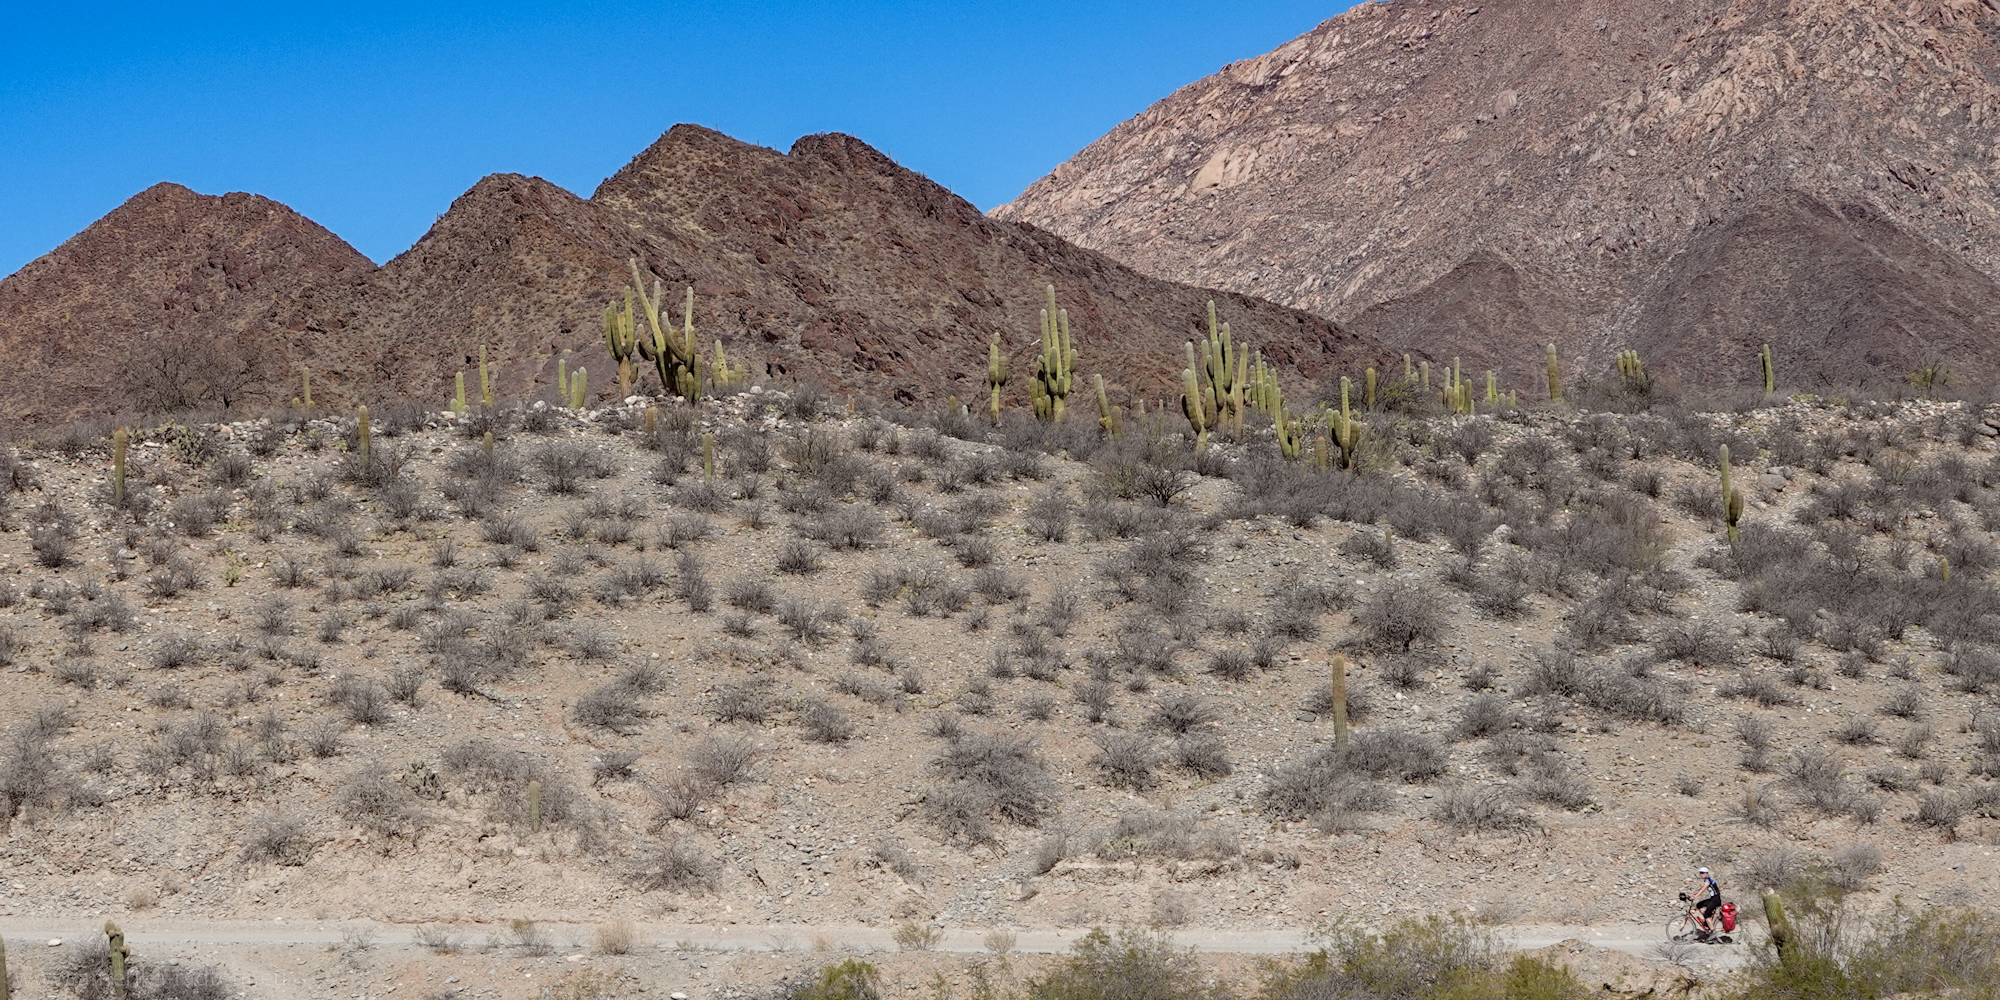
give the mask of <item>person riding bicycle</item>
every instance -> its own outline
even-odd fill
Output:
[[[1707,867],[1701,867],[1698,871],[1698,880],[1692,902],[1698,913],[1698,920],[1701,933],[1705,938],[1713,933],[1715,917],[1723,902],[1718,884]],[[1684,901],[1690,900],[1690,896],[1683,892],[1680,897]]]

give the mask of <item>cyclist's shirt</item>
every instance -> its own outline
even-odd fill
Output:
[[[1708,893],[1719,899],[1720,895],[1719,885],[1712,875],[1702,876],[1702,881],[1706,886]]]

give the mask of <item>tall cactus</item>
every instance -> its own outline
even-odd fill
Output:
[[[1208,338],[1202,349],[1202,370],[1207,376],[1209,390],[1213,398],[1217,422],[1229,421],[1241,428],[1244,407],[1243,386],[1246,376],[1246,359],[1234,344],[1230,324],[1218,323],[1214,300],[1207,303]]]
[[[1768,395],[1775,392],[1774,360],[1771,346],[1767,343],[1763,345],[1760,354],[1760,366],[1764,393]]]
[[[361,466],[365,471],[370,465],[372,446],[372,431],[368,407],[364,404],[357,408],[357,430],[358,452]]]
[[[1065,409],[1067,398],[1073,387],[1073,372],[1078,357],[1072,341],[1070,323],[1066,309],[1057,309],[1054,284],[1046,285],[1046,304],[1040,314],[1041,348],[1030,389],[1033,408],[1037,418],[1049,423],[1060,422]]]
[[[120,428],[114,431],[112,438],[112,456],[113,460],[112,479],[112,504],[115,509],[123,509],[126,497],[128,434],[126,429]]]
[[[1343,751],[1347,748],[1349,723],[1347,705],[1347,663],[1343,656],[1335,653],[1330,664],[1330,698],[1336,750]]]
[[[1497,387],[1497,376],[1493,370],[1487,370],[1486,378],[1485,400],[1489,405],[1498,404],[1501,400]]]
[[[1185,346],[1187,364],[1182,373],[1182,405],[1183,411],[1196,435],[1196,450],[1205,449],[1209,430],[1214,422],[1214,400],[1202,387],[1200,382],[1198,357],[1193,342],[1189,340]]]
[[[653,364],[664,391],[679,396],[691,403],[699,400],[702,392],[702,379],[695,347],[695,330],[692,318],[695,294],[691,285],[686,289],[682,327],[675,330],[670,312],[663,321],[664,298],[658,279],[653,282],[652,294],[648,294],[635,259],[628,259],[633,288],[630,293],[636,299],[648,328],[635,334],[640,357]]]
[[[1562,403],[1562,381],[1556,347],[1552,342],[1547,345],[1547,370],[1549,397],[1551,403]]]
[[[296,397],[293,401],[294,406],[301,409],[310,410],[314,408],[311,390],[310,371],[309,366],[301,364],[300,368],[302,381],[302,397]]]
[[[1762,898],[1766,921],[1772,943],[1778,954],[1781,964],[1788,964],[1794,956],[1794,943],[1791,926],[1787,917],[1781,896],[1773,889],[1767,889]]]
[[[1719,445],[1721,489],[1728,540],[1733,543],[1737,541],[1739,536],[1738,524],[1744,509],[1744,500],[1741,494],[1732,487],[1730,454],[1727,444]]]
[[[1374,367],[1368,367],[1365,372],[1364,408],[1371,413],[1375,411],[1376,406],[1378,373]]]
[[[569,378],[569,394],[568,405],[573,409],[583,409],[589,401],[588,392],[588,376],[587,369],[579,368]]]
[[[1341,406],[1338,415],[1334,417],[1331,429],[1334,443],[1338,446],[1341,455],[1340,468],[1348,470],[1353,470],[1355,453],[1363,427],[1352,420],[1350,401],[1351,380],[1343,375],[1341,382]]]
[[[991,418],[997,426],[1000,422],[1002,391],[1008,380],[1008,368],[1006,356],[1002,349],[1000,334],[996,330],[989,344],[989,362],[987,376],[990,390],[989,411]],[[1101,376],[1099,380],[1101,396]]]
[[[705,431],[702,438],[703,454],[704,482],[713,483],[715,479],[715,438],[712,431]]]
[[[626,290],[622,307],[616,304],[606,306],[603,316],[603,327],[605,331],[607,350],[618,366],[621,399],[630,396],[637,378],[637,364],[634,359],[638,348],[632,292]]]
[[[1100,426],[1108,437],[1122,437],[1122,410],[1109,404],[1103,375],[1094,375],[1094,388],[1100,414]]]
[[[127,967],[130,953],[125,943],[124,934],[115,922],[107,921],[103,928],[108,940],[109,979],[114,1000],[127,1000],[128,988]]]
[[[455,395],[450,407],[451,412],[461,416],[467,413],[469,408],[467,401],[465,383],[465,371],[461,369],[455,374]]]

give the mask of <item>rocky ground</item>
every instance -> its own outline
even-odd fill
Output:
[[[1735,894],[1820,878],[1858,902],[1995,905],[2000,712],[1993,701],[1994,444],[1983,413],[1959,403],[1794,401],[1729,413],[1373,415],[1358,477],[1283,463],[1254,428],[1192,455],[1170,427],[1136,421],[1108,445],[1088,421],[1059,430],[845,406],[761,389],[701,407],[376,414],[365,462],[352,416],[314,415],[134,431],[124,504],[111,503],[109,443],[56,437],[7,450],[0,555],[0,808],[0,928],[359,923],[495,940],[492,951],[442,959],[415,945],[277,944],[230,964],[282,997],[375,992],[459,968],[505,997],[507,976],[649,975],[649,989],[747,990],[814,962],[808,933],[774,956],[652,951],[648,962],[597,956],[583,932],[541,957],[512,937],[511,921],[588,929],[618,919],[687,927],[856,927],[919,948],[933,928],[974,935],[1141,923],[1188,933],[1298,931],[1334,921],[1457,912],[1493,925],[1660,926],[1703,863]],[[1738,547],[1723,542],[1713,447],[1726,442],[1746,505]],[[1355,748],[1330,755],[1329,664],[1347,661]],[[1841,595],[1874,594],[1908,620],[1884,624]],[[704,960],[729,968],[699,981],[658,972]],[[965,961],[911,957],[915,983]]]

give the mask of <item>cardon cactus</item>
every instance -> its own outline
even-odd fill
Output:
[[[1079,356],[1073,346],[1070,323],[1066,309],[1057,309],[1055,287],[1051,284],[1046,287],[1046,304],[1040,315],[1041,347],[1031,385],[1031,400],[1036,417],[1045,422],[1059,422],[1065,410],[1067,398],[1073,387],[1074,368]]]
[[[1764,344],[1760,353],[1760,367],[1764,393],[1768,395],[1775,392],[1775,383],[1774,360],[1771,345]]]
[[[484,408],[491,409],[496,405],[496,399],[493,393],[491,375],[487,361],[487,351],[485,345],[481,345],[479,349],[479,371],[481,390],[481,403]]]
[[[633,287],[628,294],[635,297],[647,324],[646,329],[636,333],[637,345],[641,357],[653,364],[665,391],[691,402],[699,401],[702,391],[702,378],[697,362],[693,321],[694,291],[691,285],[686,290],[683,320],[679,331],[673,327],[670,314],[662,319],[663,295],[658,278],[653,282],[652,293],[648,294],[635,259],[629,259]]]
[[[1234,343],[1229,323],[1218,323],[1214,301],[1210,300],[1207,305],[1208,337],[1202,348],[1202,372],[1207,376],[1208,390],[1212,397],[1217,422],[1232,421],[1240,431],[1244,401],[1243,392],[1247,359]]]
[[[1000,421],[1002,391],[1008,379],[1008,367],[1006,355],[1003,351],[1000,335],[996,330],[989,344],[989,360],[987,378],[990,390],[989,413],[996,426]],[[1100,376],[1099,381],[1100,398],[1102,396]]]
[[[1197,356],[1195,346],[1191,341],[1186,343],[1186,359],[1188,363],[1182,373],[1182,403],[1183,411],[1196,435],[1196,446],[1198,450],[1206,447],[1209,428],[1214,424],[1214,400],[1201,386]]]
[[[1341,405],[1339,413],[1332,418],[1331,431],[1334,443],[1340,450],[1340,468],[1350,470],[1354,468],[1355,453],[1363,427],[1352,419],[1350,401],[1351,380],[1344,376],[1341,381]]]
[[[1094,375],[1094,386],[1100,414],[1100,425],[1106,435],[1114,438],[1122,436],[1122,410],[1109,404],[1103,375]]]
[[[122,509],[125,503],[127,472],[127,454],[129,434],[125,428],[115,430],[112,439],[113,466],[112,475],[112,502],[114,509]]]
[[[1721,473],[1721,489],[1728,540],[1733,543],[1739,539],[1738,525],[1744,509],[1744,500],[1741,494],[1733,488],[1731,478],[1731,464],[1728,446],[1725,444],[1718,447]]]
[[[455,376],[455,393],[453,401],[450,406],[450,411],[458,415],[465,415],[468,411],[468,406],[465,385],[465,371],[461,369]]]
[[[637,365],[634,360],[638,345],[636,330],[633,297],[628,289],[621,308],[618,304],[609,305],[604,309],[603,320],[607,350],[618,366],[621,399],[630,395],[637,378]]]
[[[1556,346],[1552,342],[1547,345],[1547,369],[1549,400],[1553,403],[1562,403],[1562,382]]]
[[[128,969],[129,951],[126,946],[123,932],[116,923],[107,921],[104,928],[108,941],[109,978],[113,996],[117,1000],[128,1000]]]

